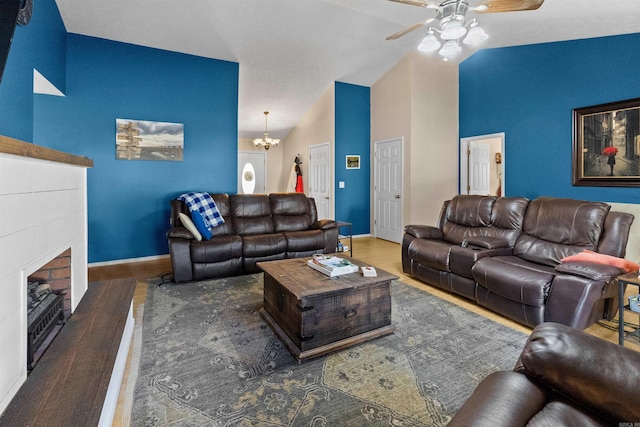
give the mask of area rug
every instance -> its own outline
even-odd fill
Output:
[[[141,358],[133,403],[132,426],[188,425],[193,426],[444,426],[485,376],[494,371],[512,369],[526,340],[526,335],[398,281],[392,282],[392,322],[396,327],[395,333],[325,356],[300,363],[295,359],[258,314],[263,298],[263,275],[259,274],[187,284],[150,284],[144,310]]]

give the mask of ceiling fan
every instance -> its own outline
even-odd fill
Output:
[[[438,50],[443,45],[439,52],[446,60],[455,56],[461,52],[459,39],[466,34],[463,44],[476,44],[485,40],[489,37],[479,25],[477,19],[467,20],[466,15],[469,10],[478,13],[493,13],[532,10],[538,9],[545,0],[481,0],[471,8],[468,0],[445,0],[440,3],[430,0],[388,0],[395,2],[436,10],[436,16],[423,20],[387,37],[386,40],[395,40],[436,21],[439,27],[429,27],[428,33],[423,39],[418,49],[427,52]],[[435,37],[436,32],[440,35],[443,44]]]

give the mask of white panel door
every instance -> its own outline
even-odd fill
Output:
[[[264,194],[266,191],[266,157],[264,152],[238,152],[238,194]]]
[[[334,219],[331,188],[332,190],[331,161],[331,147],[329,142],[311,146],[309,158],[309,186],[308,195],[315,199],[318,215],[318,219]]]
[[[402,197],[402,176],[403,172],[402,159],[402,138],[378,142],[374,142],[374,232],[376,237],[399,243],[401,242],[403,230],[402,223],[403,214]]]
[[[495,134],[484,135],[462,138],[460,140],[460,155],[459,176],[460,194],[494,194],[505,195],[505,176],[503,172],[505,167],[505,133],[497,133]],[[486,154],[487,160],[480,160],[484,154],[480,155],[477,149],[478,144],[489,146],[490,152]],[[491,153],[499,153],[501,159],[498,163]],[[488,179],[488,183],[486,185],[481,182]],[[492,181],[496,183],[495,188],[492,185]],[[485,173],[489,173],[489,177],[487,179]],[[486,171],[483,164],[486,163]],[[495,166],[495,172],[491,169]],[[484,190],[485,185],[488,190]]]
[[[478,195],[490,195],[490,163],[489,159],[490,155],[490,144],[473,141],[469,145],[469,194]]]

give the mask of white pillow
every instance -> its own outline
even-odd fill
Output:
[[[182,223],[186,229],[192,233],[196,240],[200,241],[202,240],[202,236],[198,230],[197,229],[190,217],[186,215],[183,213],[179,213],[179,216]]]

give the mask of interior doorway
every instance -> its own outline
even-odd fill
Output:
[[[459,190],[460,194],[496,195],[501,196],[505,195],[506,182],[505,177],[505,133],[497,133],[464,138],[460,139]]]
[[[403,232],[403,180],[403,137],[387,140],[374,142],[374,233],[375,237],[395,242],[401,244]]]

